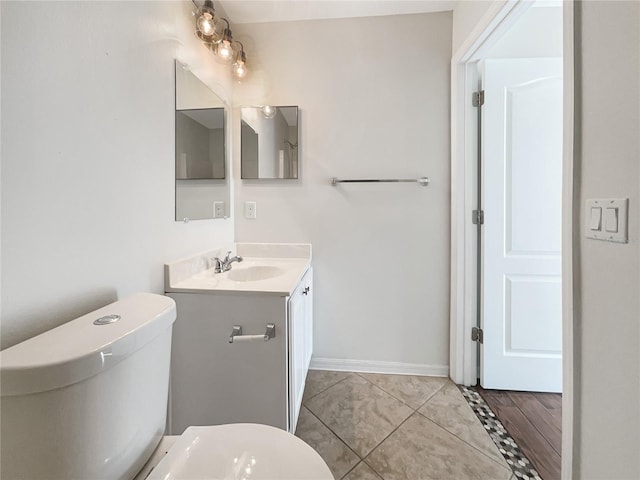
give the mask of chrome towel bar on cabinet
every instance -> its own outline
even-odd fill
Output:
[[[416,183],[421,186],[428,186],[430,181],[428,177],[422,177],[415,179],[339,179],[334,176],[331,180],[331,185],[335,186],[339,183]]]
[[[265,334],[261,335],[247,335],[243,334],[243,330],[241,325],[234,325],[231,335],[229,337],[229,343],[249,342],[262,340],[266,342],[273,338],[276,336],[275,329],[275,324],[270,323],[266,325],[266,329]]]

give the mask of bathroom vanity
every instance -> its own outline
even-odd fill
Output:
[[[171,366],[171,380],[168,428],[172,435],[181,434],[189,425],[214,425],[228,423],[257,423],[271,425],[294,433],[301,405],[306,377],[312,353],[313,297],[311,258],[311,244],[246,244],[239,243],[201,254],[191,258],[165,265],[166,294],[177,302],[177,317],[173,331]],[[229,250],[244,258],[241,263],[233,263],[230,271],[214,273],[215,257],[223,258]]]

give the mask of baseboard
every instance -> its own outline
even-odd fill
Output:
[[[316,370],[343,371],[366,373],[397,374],[402,375],[409,375],[449,377],[449,365],[433,365],[392,362],[363,360],[343,359],[312,357],[309,369]]]

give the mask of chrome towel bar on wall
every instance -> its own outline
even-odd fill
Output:
[[[331,185],[335,186],[339,183],[416,183],[421,186],[428,186],[430,181],[428,177],[422,177],[415,179],[339,179],[334,176],[331,180]]]

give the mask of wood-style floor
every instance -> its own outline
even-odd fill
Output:
[[[487,390],[478,387],[478,391],[493,411],[544,480],[560,480],[561,450],[561,394]]]

